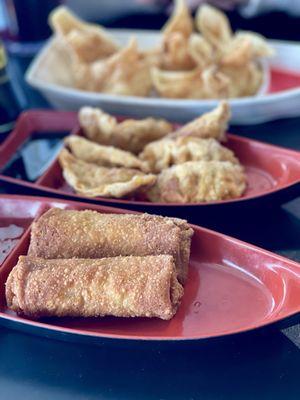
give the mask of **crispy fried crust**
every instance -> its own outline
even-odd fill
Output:
[[[49,23],[56,34],[63,40],[67,47],[76,57],[74,61],[86,63],[92,62],[96,60],[110,56],[118,50],[118,46],[109,35],[101,26],[84,22],[77,17],[67,8],[63,6],[59,6],[49,15]]]
[[[183,292],[183,288],[177,280],[173,257],[165,255],[137,257],[121,257],[97,259],[66,259],[46,260],[41,258],[26,256],[21,256],[17,264],[10,273],[6,283],[6,296],[8,307],[21,314],[36,318],[46,316],[96,317],[108,315],[120,317],[156,317],[167,320],[173,317],[179,305]]]
[[[103,167],[77,159],[64,148],[59,155],[59,162],[63,170],[63,175],[66,181],[77,193],[89,197],[98,197],[96,196],[119,198],[134,194],[142,191],[154,184],[156,180],[156,176],[152,174],[146,174],[136,169],[124,168],[113,168]]]
[[[184,282],[187,276],[191,241],[193,231],[184,220],[144,214],[140,215],[128,214],[103,214],[89,210],[82,211],[54,209],[45,212],[32,226],[31,235],[31,241],[28,254],[34,256],[48,259],[77,257],[82,258],[94,258],[135,255],[140,256],[165,254],[172,255],[174,258],[180,282]]]
[[[147,192],[148,199],[153,202],[180,203],[186,203],[205,202],[230,199],[240,197],[246,189],[246,177],[243,169],[240,165],[225,161],[191,161],[183,164],[177,165],[164,170],[158,175],[157,183]]]
[[[173,165],[182,164],[188,161],[209,161],[213,160],[222,161],[229,161],[233,163],[239,163],[233,152],[220,144],[219,142],[214,139],[202,139],[194,137],[178,137],[177,139],[167,138],[157,141],[148,144],[140,155],[140,158],[147,163],[150,170],[155,173],[158,173],[167,168]]]
[[[100,144],[111,145],[132,152],[136,154],[141,151],[146,144],[154,140],[160,139],[172,131],[172,125],[165,120],[161,119],[148,118],[140,120],[128,119],[122,122],[118,123],[117,119],[98,108],[86,107],[82,107],[79,112],[79,118],[80,124],[87,138]]]
[[[73,154],[76,158],[87,162],[96,164],[100,166],[116,167],[135,168],[147,172],[147,165],[134,155],[132,153],[116,148],[112,146],[107,146],[101,145],[91,141],[79,136],[71,135],[66,138],[64,142],[70,149]]]

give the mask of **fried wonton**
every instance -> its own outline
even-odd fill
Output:
[[[165,120],[161,119],[148,118],[140,120],[128,119],[122,122],[118,122],[117,119],[98,108],[84,107],[79,110],[79,121],[85,135],[91,140],[101,144],[114,146],[131,152],[137,154],[143,149],[145,145],[152,141],[162,138],[172,131],[172,125]]]
[[[263,79],[263,72],[261,67],[254,62],[251,62],[247,64],[238,68],[236,67],[226,67],[224,66],[220,68],[220,72],[230,79],[231,83],[229,88],[231,96],[229,97],[236,97],[251,96],[256,94],[261,86]],[[238,73],[239,79],[235,79]]]
[[[73,65],[73,72],[76,86],[80,89],[111,94],[134,96],[148,96],[152,87],[150,72],[150,68],[146,59],[139,53],[136,39],[132,37],[127,46],[105,59],[96,61],[90,64],[78,63]]]
[[[202,72],[200,68],[197,68],[190,71],[166,71],[161,69],[155,68],[151,68],[151,75],[154,88],[158,94],[162,97],[169,98],[179,98],[194,99],[205,98],[205,89],[203,83],[202,76]]]
[[[101,26],[84,22],[73,14],[67,7],[60,6],[53,10],[49,17],[49,23],[56,34],[60,37],[62,37],[66,44],[74,53],[80,62],[87,63],[110,56],[118,50],[118,46],[106,31]]]
[[[230,42],[232,38],[233,34],[228,19],[224,13],[209,5],[205,4],[198,8],[195,19],[196,25],[198,29],[202,34],[205,39],[214,47],[216,51],[222,51]]]
[[[230,110],[229,104],[227,102],[223,101],[213,110],[204,114],[198,118],[184,125],[180,128],[174,132],[169,135],[171,138],[183,137],[212,138],[213,138],[219,141],[226,141],[226,131],[228,127],[228,123],[231,115]]]
[[[116,148],[112,146],[104,146],[91,141],[86,139],[79,136],[72,135],[66,138],[64,142],[68,147],[76,158],[90,163],[96,164],[100,166],[115,167],[122,167],[139,169],[145,172],[148,170],[147,164],[143,162],[138,158],[134,155],[129,152]]]
[[[203,69],[207,67],[213,63],[214,61],[214,55],[213,48],[211,45],[202,35],[198,34],[194,34],[190,36],[188,44],[188,50],[190,55],[193,59],[197,66]]]
[[[229,199],[239,197],[243,194],[246,188],[246,177],[243,169],[240,165],[231,163],[227,161],[192,161],[182,164],[174,166],[162,171],[158,176],[156,184],[149,189],[146,194],[148,199],[153,202],[163,202],[168,203],[172,202],[181,203],[188,203],[205,202]]]
[[[214,160],[219,161],[229,161],[233,163],[238,163],[239,161],[231,150],[223,146],[217,141],[214,139],[203,139],[192,137],[178,137],[177,139],[165,138],[148,144],[140,155],[142,160],[147,162],[150,169],[153,173],[157,173],[173,165],[181,164],[190,161],[210,161]]]
[[[59,155],[59,161],[63,171],[63,175],[67,183],[79,194],[89,197],[98,197],[96,196],[119,198],[131,195],[140,192],[153,185],[156,180],[156,176],[151,174],[145,174],[142,172],[134,169],[124,168],[112,168],[102,167],[77,159],[64,148]]]
[[[195,67],[195,63],[189,53],[188,48],[188,40],[193,31],[193,21],[186,3],[185,0],[175,0],[175,6],[171,16],[162,30],[162,42],[160,56],[160,68],[167,70],[187,70]]]

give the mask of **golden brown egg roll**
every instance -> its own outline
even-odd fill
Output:
[[[41,258],[26,256],[20,256],[17,264],[10,273],[6,283],[6,299],[9,308],[21,314],[36,318],[48,316],[95,317],[110,315],[120,317],[157,317],[166,320],[172,318],[178,307],[184,290],[177,279],[173,257],[165,255],[159,256],[133,257],[134,256],[96,259],[66,259],[46,260]]]
[[[53,208],[46,212],[32,225],[31,234],[31,241],[28,254],[34,256],[48,259],[77,257],[82,258],[96,258],[122,256],[141,256],[165,254],[172,255],[174,258],[180,282],[184,282],[187,276],[190,251],[191,238],[193,231],[184,220],[144,214],[102,214],[98,212],[89,210],[79,211]]]

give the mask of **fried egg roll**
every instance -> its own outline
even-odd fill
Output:
[[[132,214],[103,214],[95,211],[87,210],[81,211],[53,208],[46,212],[32,225],[29,255],[48,259],[63,258],[96,258],[122,256],[141,256],[165,254],[174,256],[179,280],[183,284],[187,276],[190,251],[191,238],[193,231],[184,220],[145,214],[140,215]]]
[[[156,317],[167,320],[175,314],[183,294],[183,289],[177,279],[173,257],[165,255],[157,256],[135,257],[134,256],[97,259],[63,259],[47,260],[40,258],[28,256],[20,256],[17,264],[10,273],[6,283],[6,298],[8,307],[19,314],[35,318],[44,317],[97,317],[109,315],[119,317]]]

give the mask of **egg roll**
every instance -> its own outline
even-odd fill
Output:
[[[165,255],[158,256],[134,257],[120,257],[97,259],[64,259],[46,260],[41,258],[26,256],[20,256],[17,264],[10,273],[6,283],[6,299],[9,308],[16,312],[33,318],[46,317],[100,317],[104,316],[129,317],[155,317],[167,320],[173,317],[178,307],[184,290],[177,279],[173,257]]]
[[[28,254],[32,256],[41,257],[46,259],[67,258],[96,258],[122,256],[141,256],[167,254],[174,257],[179,281],[183,284],[187,278],[191,239],[193,231],[184,220],[145,214],[104,214],[90,210],[77,211],[52,208],[32,224],[31,235],[31,241]]]

